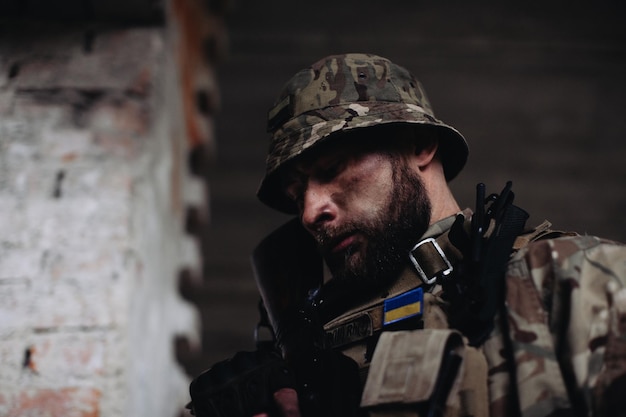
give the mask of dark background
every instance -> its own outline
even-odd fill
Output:
[[[198,368],[229,356],[236,350],[253,348],[252,337],[258,297],[248,257],[258,240],[288,218],[262,206],[255,198],[256,188],[263,174],[268,138],[265,132],[266,112],[282,85],[297,71],[326,55],[347,52],[369,52],[382,55],[410,69],[425,86],[437,117],[461,131],[470,143],[470,157],[467,167],[451,185],[462,207],[473,206],[475,183],[486,182],[489,192],[499,192],[507,180],[513,180],[517,203],[531,213],[530,225],[549,219],[555,227],[626,241],[626,196],[623,189],[626,176],[626,32],[625,15],[619,3],[576,2],[528,3],[514,7],[481,2],[365,1],[274,1],[242,0],[232,2],[225,19],[229,38],[228,55],[218,68],[221,102],[216,121],[217,153],[209,174],[211,213],[206,258],[206,285],[202,295],[204,354]]]

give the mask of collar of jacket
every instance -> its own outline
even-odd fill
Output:
[[[384,310],[385,302],[421,287],[423,292],[428,292],[434,290],[436,279],[445,273],[450,274],[454,268],[462,259],[462,254],[449,240],[448,233],[458,214],[462,214],[468,224],[471,217],[472,211],[468,209],[437,222],[430,226],[409,254],[410,261],[398,277],[380,289],[365,300],[338,314],[325,317],[324,327],[330,344],[335,346],[349,343],[371,335],[381,330],[384,326]],[[435,277],[429,284],[426,277]],[[346,299],[342,297],[344,304]]]

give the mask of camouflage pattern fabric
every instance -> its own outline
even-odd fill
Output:
[[[407,70],[382,57],[368,54],[346,54],[330,56],[315,63],[310,67],[299,72],[287,83],[268,116],[268,129],[272,136],[266,164],[266,173],[258,192],[259,199],[270,207],[288,213],[295,213],[296,209],[292,202],[285,198],[280,188],[280,181],[276,173],[281,166],[329,137],[340,137],[339,133],[343,133],[366,127],[394,124],[408,124],[416,126],[428,126],[436,130],[446,178],[450,180],[455,177],[465,164],[468,153],[467,142],[457,130],[436,119],[425,92],[418,80]]]
[[[481,407],[481,401],[460,401],[464,405],[456,414],[450,409],[448,415],[465,415],[500,417],[516,416],[531,417],[564,416],[617,416],[626,414],[626,245],[594,237],[545,230],[547,223],[538,228],[539,234],[522,235],[541,239],[528,244],[518,250],[508,263],[506,275],[505,325],[501,325],[503,317],[496,317],[497,325],[489,338],[480,348],[488,367],[487,380],[482,379],[483,373],[469,370],[464,374],[463,383],[467,391],[476,390],[486,383],[488,391],[488,409]],[[425,235],[435,236],[449,230],[454,216],[433,224]],[[424,314],[425,328],[446,328],[445,319],[437,326],[425,325],[433,313],[426,310]],[[399,409],[388,408],[386,416],[403,415]]]
[[[626,393],[624,389],[626,378],[626,246],[590,236],[578,236],[537,241],[519,251],[509,263],[506,275],[506,330],[496,329],[483,347],[489,367],[490,413],[492,417],[509,416],[512,410],[520,409],[522,417],[534,417],[558,415],[577,415],[612,416],[626,412]],[[514,362],[513,368],[504,353],[510,348]]]

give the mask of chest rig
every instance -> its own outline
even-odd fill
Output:
[[[263,303],[261,327],[267,327],[272,337],[265,344],[279,347],[287,360],[296,352],[310,348],[339,351],[353,360],[359,367],[361,383],[365,381],[382,335],[402,331],[450,329],[465,340],[462,344],[471,348],[481,345],[493,328],[493,319],[500,305],[504,289],[502,279],[507,262],[514,251],[549,232],[547,222],[529,232],[523,232],[528,213],[512,204],[513,198],[510,181],[500,193],[486,197],[484,184],[477,185],[476,211],[467,210],[435,224],[409,252],[406,265],[399,278],[361,299],[348,289],[329,283],[322,285],[322,263],[313,241],[296,218],[268,236],[253,253],[253,264]],[[388,389],[380,386],[370,390],[366,386],[364,395],[371,391],[376,398],[371,404],[384,404],[377,394]],[[386,336],[384,345],[393,350],[393,342]],[[415,339],[411,343],[421,345],[423,339]],[[406,386],[398,391],[402,397],[407,390]]]
[[[323,262],[317,251],[315,243],[297,219],[292,219],[263,240],[253,252],[252,262],[258,287],[262,297],[260,329],[266,327],[271,335],[268,344],[276,342],[284,350],[290,339],[301,337],[299,318],[305,313],[316,316],[304,320],[320,328],[312,339],[316,344],[348,352],[351,344],[370,337],[381,331],[409,327],[413,328],[451,326],[459,330],[476,346],[482,342],[488,333],[503,290],[501,278],[510,255],[519,248],[549,232],[550,224],[545,223],[527,233],[523,232],[528,213],[513,204],[514,194],[511,190],[512,185],[509,181],[500,194],[492,194],[486,197],[484,183],[476,186],[476,207],[473,213],[470,209],[434,224],[409,252],[407,264],[399,278],[360,301],[354,290],[342,288],[331,281],[323,286]],[[451,311],[442,311],[449,303],[455,307]],[[367,351],[357,362],[367,362]]]
[[[447,302],[440,297],[441,286],[436,285],[437,279],[452,274],[455,267],[462,258],[460,251],[453,246],[446,232],[424,238],[409,252],[407,265],[396,280],[380,289],[365,301],[357,304],[339,314],[333,314],[329,317],[324,317],[323,325],[326,347],[339,350],[357,363],[365,376],[381,331],[388,331],[427,329],[445,329],[449,327],[447,316]],[[471,212],[467,211],[463,214],[468,216]],[[321,299],[322,306],[326,301]],[[453,219],[446,221],[451,224]]]
[[[270,235],[258,246],[253,255],[253,263],[262,298],[261,319],[257,333],[258,343],[273,343],[272,340],[261,340],[261,330],[269,326],[270,339],[275,337],[279,347],[283,345],[294,325],[293,319],[309,307],[317,309],[315,319],[324,329],[323,343],[331,349],[343,348],[385,330],[404,328],[420,328],[424,326],[423,320],[425,311],[431,306],[446,304],[443,300],[432,302],[436,297],[433,293],[441,289],[435,285],[437,278],[449,275],[454,271],[454,267],[462,258],[462,254],[450,241],[446,231],[424,238],[409,252],[406,266],[398,278],[363,299],[348,289],[330,282],[322,287],[323,265],[312,240],[298,220],[294,218]],[[434,327],[446,326],[445,317],[439,314],[429,322]],[[442,228],[448,228],[455,221],[451,217]],[[468,210],[463,214],[468,217],[472,213]]]

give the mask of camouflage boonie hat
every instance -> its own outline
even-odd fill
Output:
[[[281,185],[279,170],[285,163],[300,155],[306,150],[337,133],[379,125],[396,123],[434,126],[438,127],[439,149],[447,181],[454,178],[465,164],[468,154],[468,146],[462,135],[455,129],[436,119],[422,86],[411,73],[385,58],[368,54],[346,54],[329,56],[300,71],[287,83],[268,116],[268,130],[272,136],[266,163],[266,173],[257,194],[260,200],[268,206],[289,214],[298,213],[295,204],[284,195]]]

